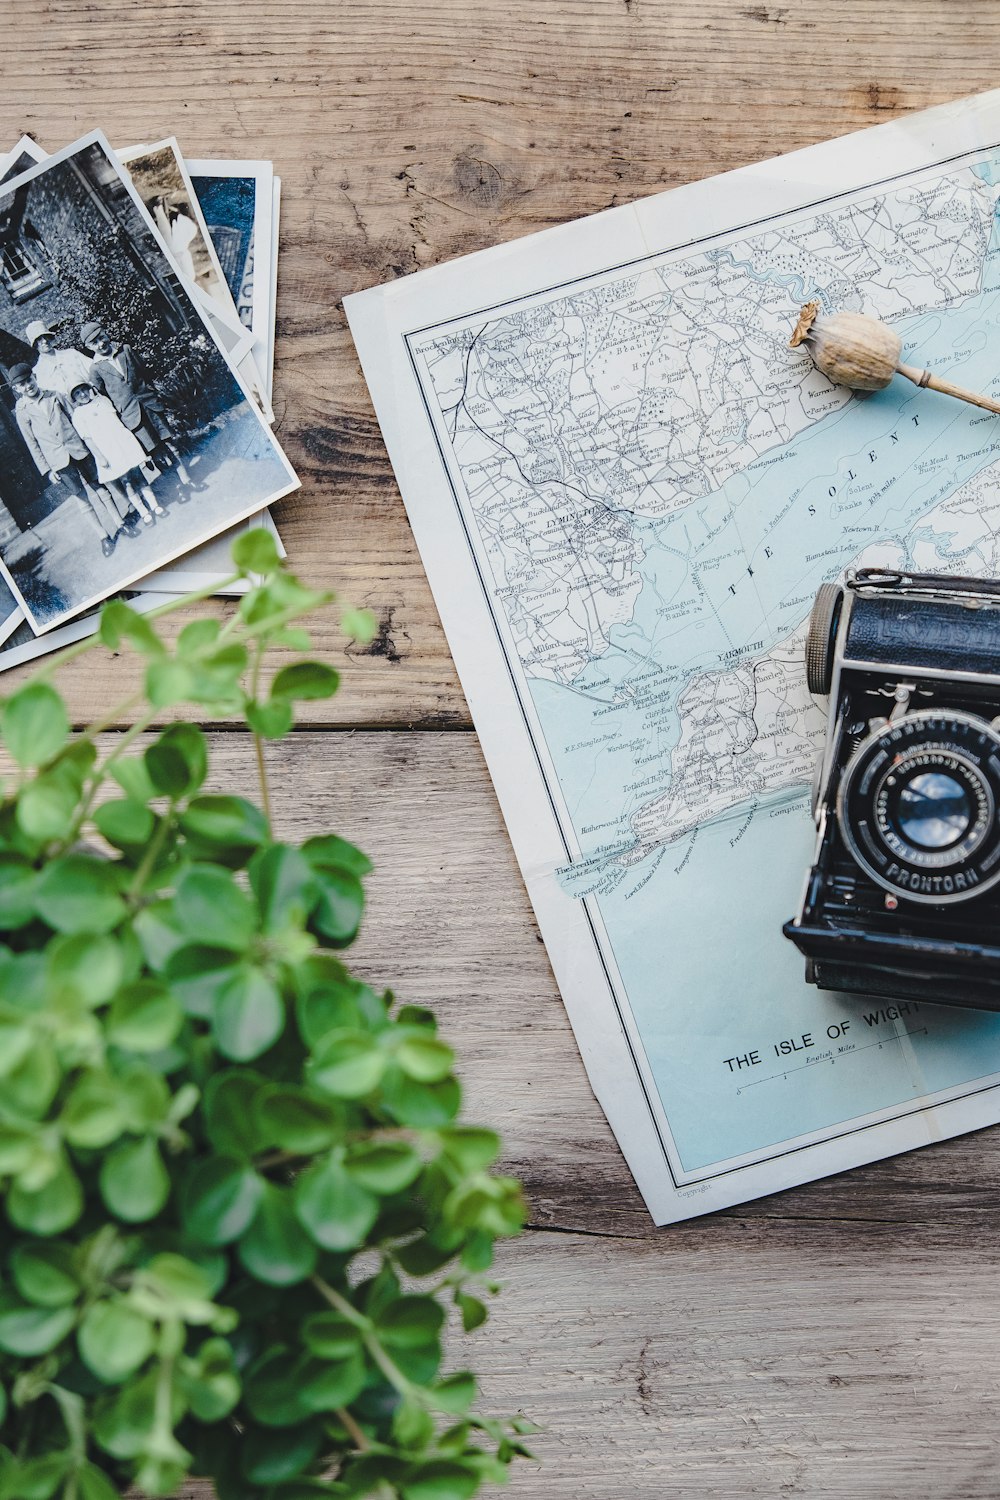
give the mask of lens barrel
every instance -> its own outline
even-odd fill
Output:
[[[1000,803],[1000,736],[988,721],[963,711],[920,710],[886,723],[861,743],[844,769],[837,795],[837,815],[843,839],[856,861],[884,889],[912,901],[942,904],[970,900],[1000,880],[1000,829],[996,813]]]

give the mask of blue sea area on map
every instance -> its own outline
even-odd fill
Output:
[[[826,1131],[875,1110],[902,1110],[919,1098],[1000,1072],[1000,1017],[926,1006],[898,1020],[867,1021],[875,1004],[819,992],[802,981],[802,958],[780,931],[798,904],[814,834],[806,803],[785,796],[735,808],[689,837],[650,852],[609,890],[587,897],[599,907],[683,1167],[690,1172],[809,1133]],[[639,522],[642,588],[630,624],[613,629],[610,648],[569,686],[534,680],[531,692],[585,859],[629,848],[629,819],[645,800],[636,775],[636,757],[668,758],[680,734],[677,701],[693,677],[764,653],[802,624],[819,583],[834,577],[873,542],[896,542],[906,555],[925,514],[999,456],[998,419],[897,377],[888,389],[848,404],[664,520]],[[981,292],[953,308],[896,322],[907,363],[930,367],[959,385],[1000,396],[1000,249],[995,225]],[[654,669],[656,708],[650,712],[649,673]],[[761,1061],[743,1066],[730,1061],[753,1054]]]

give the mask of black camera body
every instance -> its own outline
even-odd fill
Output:
[[[782,929],[806,956],[806,979],[823,989],[1000,1010],[1000,583],[967,578],[865,569],[849,575],[844,585],[825,584],[816,596],[806,644],[807,683],[814,696],[829,697],[828,734],[814,782],[813,809],[819,835],[800,910]]]

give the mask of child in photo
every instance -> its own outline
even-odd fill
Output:
[[[40,390],[34,370],[24,362],[11,367],[9,376],[16,397],[15,416],[19,430],[40,474],[51,484],[56,484],[86,504],[101,537],[103,554],[110,557],[123,524],[113,505],[109,490],[101,483],[93,455],[70,420],[62,397],[57,392]]]
[[[92,356],[92,364],[87,377],[98,392],[109,399],[122,422],[142,445],[149,460],[161,471],[173,468],[182,488],[179,498],[185,502],[191,494],[201,492],[205,486],[193,480],[176,445],[171,439],[164,404],[148,377],[138,355],[129,345],[114,341],[100,322],[90,321],[81,329],[81,341]]]
[[[118,502],[130,501],[146,525],[153,525],[153,515],[162,516],[165,512],[156,499],[143,466],[147,461],[147,454],[140,443],[119,418],[111,401],[88,382],[78,382],[71,392],[73,426],[95,458],[99,481],[108,488]]]

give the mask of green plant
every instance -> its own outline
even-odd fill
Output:
[[[265,692],[260,663],[270,643],[306,649],[309,637],[291,622],[323,601],[283,570],[267,533],[248,532],[233,549],[238,569],[265,575],[224,625],[209,617],[187,623],[169,648],[154,621],[116,600],[103,608],[99,638],[144,656],[144,689],[88,730],[71,737],[64,703],[45,672],[0,703],[0,732],[15,770],[0,802],[0,1187],[6,1217],[0,1271],[0,1500],[109,1500],[133,1484],[152,1496],[172,1494],[191,1473],[211,1476],[221,1497],[401,1496],[405,1500],[459,1500],[504,1477],[527,1426],[474,1416],[475,1377],[440,1373],[441,1335],[449,1305],[468,1330],[487,1317],[473,1284],[489,1267],[495,1237],[517,1232],[523,1215],[517,1183],[489,1171],[500,1145],[493,1132],[460,1123],[454,1057],[427,1009],[401,1006],[351,977],[336,953],[353,941],[362,913],[366,857],[341,838],[319,834],[294,848],[272,832],[262,743],[291,729],[295,700],[329,696],[338,683],[331,667],[309,660],[282,667]],[[138,738],[182,702],[246,718],[257,746],[262,804],[205,792],[207,739],[187,721]],[[126,733],[102,735],[126,710],[139,715]],[[347,627],[363,634],[370,622],[354,613]]]

